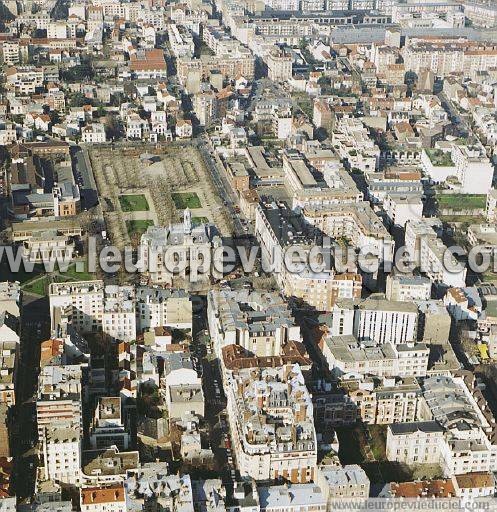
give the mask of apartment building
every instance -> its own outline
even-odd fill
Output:
[[[7,69],[6,73],[7,87],[13,90],[20,95],[25,95],[34,94],[38,88],[42,87],[44,80],[44,75],[43,68],[32,66],[15,66]]]
[[[387,300],[394,301],[409,302],[417,300],[430,300],[432,284],[429,279],[421,276],[399,275],[390,275],[387,276],[386,283],[386,296]]]
[[[128,471],[135,470],[140,464],[138,451],[131,451],[121,452],[114,446],[108,449],[92,450],[84,450],[82,453],[82,481],[83,487],[93,487],[103,485],[116,484],[122,482],[126,479]]]
[[[38,378],[38,393],[36,403],[36,410],[38,434],[40,439],[43,440],[45,430],[54,424],[63,422],[72,425],[76,428],[82,427],[82,383],[84,367],[79,365],[71,365],[57,366],[47,365],[42,368]]]
[[[455,173],[460,185],[460,192],[468,194],[485,194],[491,189],[494,169],[492,164],[486,155],[485,149],[480,145],[460,145],[454,144],[450,155],[455,166]]]
[[[307,224],[301,214],[289,209],[286,205],[273,203],[269,204],[260,203],[255,210],[255,233],[261,245],[261,256],[263,267],[272,269],[279,285],[285,295],[299,298],[320,311],[328,311],[338,298],[352,297],[360,297],[362,286],[362,278],[355,272],[356,266],[352,263],[343,274],[336,273],[332,266],[330,257],[331,242],[325,238],[315,229]]]
[[[292,198],[292,208],[311,206],[315,207],[348,203],[357,203],[363,200],[363,194],[358,189],[350,174],[346,171],[335,153],[329,150],[310,149],[302,153],[292,150],[285,151],[283,155],[283,169],[284,183]]]
[[[326,336],[320,342],[321,351],[330,371],[335,378],[339,378],[348,374],[361,375],[373,375],[379,377],[421,377],[426,375],[430,350],[426,345],[418,343],[408,343],[395,345],[388,343],[379,344],[372,341],[359,342],[355,336],[350,335],[332,337]]]
[[[167,26],[167,29],[170,45],[173,54],[176,58],[184,56],[191,58],[194,53],[194,42],[191,33],[183,26],[172,23]]]
[[[497,49],[492,45],[460,38],[438,39],[425,40],[413,38],[405,48],[403,54],[406,71],[413,71],[417,73],[424,69],[431,69],[438,76],[443,77],[455,73],[459,73],[470,77],[472,71],[485,71],[497,65]]]
[[[130,341],[135,340],[138,333],[158,327],[168,327],[182,329],[192,329],[192,303],[188,294],[184,290],[166,289],[143,286],[138,287],[109,285],[104,287],[101,280],[66,283],[53,283],[49,290],[52,331],[56,331],[69,322],[79,332],[98,332],[101,328],[104,333],[117,340]]]
[[[333,307],[331,311],[332,322],[330,332],[331,336],[353,335],[360,341],[371,340],[379,344],[388,343],[395,345],[416,341],[416,335],[418,315],[418,309],[416,305],[410,302],[399,302],[389,301],[381,294],[374,294],[363,300],[356,299],[352,300],[348,299],[338,300]]]
[[[331,500],[343,498],[368,498],[370,491],[370,481],[364,470],[359,465],[353,464],[342,466],[322,466],[317,467],[315,483],[321,488],[329,508],[331,504]]]
[[[497,9],[494,4],[475,1],[465,1],[463,5],[464,7],[464,14],[475,26],[487,28],[495,27],[497,24]]]
[[[423,381],[423,394],[425,401],[422,412],[423,416],[436,421],[448,430],[454,429],[453,433],[459,436],[458,429],[461,436],[467,438],[471,430],[475,430],[478,437],[481,430],[491,434],[494,421],[490,423],[481,407],[485,409],[486,405],[480,391],[478,396],[474,390],[469,388],[463,376],[433,376]],[[489,419],[493,420],[492,414]]]
[[[90,444],[93,449],[99,449],[108,448],[114,446],[123,451],[128,449],[131,441],[131,437],[124,423],[121,397],[100,397],[97,403],[89,433],[89,438]]]
[[[160,383],[160,391],[167,406],[168,414],[169,418],[180,420],[188,415],[192,413],[200,417],[204,417],[205,413],[205,402],[202,387],[202,382],[193,366],[189,353],[173,353],[161,354],[164,361],[164,369],[163,376]]]
[[[421,219],[423,212],[423,203],[421,198],[421,194],[414,193],[410,194],[400,193],[393,193],[391,192],[386,194],[383,204],[385,211],[393,225],[404,227],[406,222],[413,219]]]
[[[287,302],[278,293],[270,292],[243,290],[222,290],[210,290],[208,296],[207,315],[210,334],[215,351],[218,356],[226,345],[238,345],[257,356],[277,356],[281,354],[284,346],[291,341],[301,341],[300,328],[296,325]]]
[[[15,318],[19,318],[21,314],[21,288],[19,282],[13,282],[5,281],[0,283],[0,312],[5,312],[11,315]],[[11,335],[15,341],[19,341],[18,335],[14,328]],[[1,340],[5,339],[3,335]],[[11,327],[15,327],[12,323]],[[8,321],[6,325],[8,328]],[[8,330],[11,330],[10,326]]]
[[[367,129],[360,119],[344,116],[337,121],[332,132],[332,142],[341,159],[346,160],[349,169],[357,169],[366,174],[372,173],[378,168],[380,154],[380,150],[373,140],[370,136]]]
[[[165,326],[173,328],[191,330],[192,326],[193,304],[189,295],[185,290],[168,288],[168,289],[140,286],[136,288],[136,306],[137,328],[140,330],[147,330],[152,328]]]
[[[371,208],[370,204],[366,201],[359,201],[355,203],[348,203],[320,206],[304,206],[302,214],[308,223],[316,227],[326,235],[338,239],[342,239],[355,249],[362,250],[366,249],[375,254],[379,261],[393,261],[394,249],[393,239],[381,221]]]
[[[0,313],[0,341],[13,342],[20,344],[21,339],[19,335],[20,331],[20,322],[19,315],[14,315],[5,310]]]
[[[161,79],[167,77],[167,67],[163,50],[158,48],[154,48],[147,50],[142,50],[130,56],[129,69],[132,75],[139,79]]]
[[[386,454],[387,459],[391,461],[401,462],[409,465],[416,464],[435,464],[439,463],[442,447],[445,442],[444,435],[444,429],[435,421],[425,421],[423,422],[399,423],[388,425],[387,431]]]
[[[307,483],[314,480],[317,457],[316,437],[313,420],[313,404],[298,365],[285,365],[277,368],[246,368],[234,371],[227,379],[225,387],[230,428],[237,465],[242,476],[248,476],[258,480],[265,480],[283,478],[292,483]]]
[[[102,324],[104,296],[104,286],[103,281],[96,280],[94,281],[85,281],[69,283],[52,283],[49,288],[49,294],[51,327],[52,331],[57,330],[58,325],[64,318],[68,318],[76,330],[80,332],[96,332],[101,328]]]
[[[93,123],[90,125],[82,128],[81,133],[81,138],[82,142],[87,143],[105,143],[107,140],[106,136],[105,127],[102,123]]]
[[[341,381],[341,385],[346,389],[351,400],[357,407],[358,415],[364,423],[388,425],[394,423],[416,422],[420,416],[420,410],[423,399],[422,391],[415,377],[397,378],[384,378],[378,383],[374,378],[364,377],[359,381],[355,379]]]
[[[428,421],[421,422],[422,428],[417,428],[415,424],[403,426],[391,425],[387,437],[387,459],[411,464],[416,463],[436,463],[441,465],[445,475],[450,476],[491,470],[497,459],[497,448],[489,439],[495,423],[493,416],[485,413],[486,407],[485,400],[477,388],[469,389],[464,377],[437,376],[426,379],[423,384],[423,398],[420,409],[420,416]],[[408,432],[399,432],[404,428]]]
[[[240,45],[236,47],[236,52],[225,55],[202,55],[198,58],[180,57],[177,60],[177,70],[180,83],[186,84],[188,77],[191,72],[198,72],[203,77],[207,78],[212,70],[217,70],[222,73],[223,77],[227,79],[232,80],[239,76],[243,76],[248,80],[252,80],[254,76],[254,64],[255,60],[250,50]]]
[[[319,487],[311,483],[292,484],[281,485],[263,486],[258,487],[259,500],[261,512],[279,512],[282,510],[289,512],[325,512],[327,508],[326,500],[322,491]]]
[[[80,489],[80,508],[82,512],[127,512],[126,499],[126,493],[123,484],[114,484],[116,485],[101,487],[91,487]]]
[[[102,331],[114,340],[125,341],[131,341],[136,339],[137,328],[136,325],[135,299],[135,291],[133,286],[106,285],[105,290],[105,299],[103,303],[102,324]]]
[[[164,509],[170,510],[172,512],[194,512],[192,483],[189,475],[169,475],[167,465],[163,462],[156,463],[145,463],[141,467],[129,472],[124,486],[126,494],[126,512],[141,512],[148,501],[151,500],[155,501]],[[143,492],[147,488],[147,495]]]
[[[10,407],[16,404],[15,395],[15,391],[17,380],[17,375],[19,360],[19,352],[20,344],[16,341],[0,341],[0,403],[4,404]]]
[[[408,221],[405,226],[405,245],[416,265],[433,283],[442,283],[448,286],[459,287],[465,287],[466,275],[467,270],[464,264],[459,263],[437,235],[431,219],[424,219],[421,221]]]
[[[20,48],[19,41],[13,40],[6,40],[1,42],[1,52],[3,64],[9,66],[14,66],[20,63]]]
[[[291,55],[283,51],[274,50],[268,54],[267,58],[268,76],[270,80],[277,82],[286,82],[292,78],[292,73],[293,59]]]
[[[75,486],[79,484],[81,477],[81,439],[82,433],[79,427],[68,422],[50,425],[44,430],[43,445],[43,467],[44,479],[62,483],[63,484]]]

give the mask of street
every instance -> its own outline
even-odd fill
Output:
[[[73,171],[76,181],[80,186],[83,208],[88,210],[98,204],[98,193],[91,169],[91,167],[87,151],[83,148],[77,147],[72,147],[72,151]]]
[[[213,182],[221,199],[223,200],[224,206],[228,211],[233,222],[235,233],[233,234],[239,236],[247,233],[249,228],[242,222],[239,212],[236,212],[237,198],[231,186],[228,182],[224,171],[222,163],[216,154],[213,155],[214,149],[208,136],[198,139],[198,147],[210,171]]]

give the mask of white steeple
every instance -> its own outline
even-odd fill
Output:
[[[184,211],[183,226],[185,235],[186,234],[190,234],[192,230],[192,223],[191,212],[189,208],[186,208]]]

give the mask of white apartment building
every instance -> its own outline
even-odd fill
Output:
[[[472,71],[485,71],[497,65],[497,51],[491,45],[480,45],[476,42],[465,39],[449,40],[442,38],[425,41],[421,39],[412,38],[409,43],[404,49],[403,54],[406,71],[412,71],[416,73],[429,68],[438,76],[442,77],[454,73],[461,73],[465,76],[471,76]]]
[[[470,146],[462,145],[461,146],[454,144],[452,148],[451,155],[452,160],[455,164],[456,176],[460,184],[460,192],[468,194],[485,194],[491,189],[494,169],[492,164],[486,155],[485,149],[479,145]]]
[[[293,59],[291,55],[282,51],[274,50],[268,54],[267,58],[268,76],[270,80],[277,82],[286,82],[292,78],[292,73]]]
[[[371,137],[370,137],[367,129],[360,119],[352,117],[342,117],[336,124],[332,134],[332,142],[341,159],[343,159],[347,162],[350,169],[358,169],[365,174],[369,174],[375,171],[379,163],[380,150]]]
[[[0,283],[0,312],[6,312],[15,317],[19,317],[21,312],[20,308],[21,300],[21,290],[19,282],[11,282],[5,281]],[[12,331],[14,341],[19,342],[19,337],[16,332]],[[4,339],[2,335],[0,339]]]
[[[68,317],[76,330],[80,332],[96,332],[101,329],[102,323],[104,296],[104,286],[103,281],[96,280],[94,281],[85,281],[69,283],[51,283],[49,290],[49,294],[51,327],[52,331],[56,329],[63,317]]]
[[[136,305],[137,327],[140,330],[147,330],[152,328],[165,326],[173,328],[191,330],[192,328],[192,309],[193,305],[189,295],[185,290],[166,289],[155,287],[146,287],[140,286],[136,288]]]
[[[126,137],[131,140],[136,139],[140,140],[148,136],[149,128],[148,122],[135,113],[130,113],[126,118]]]
[[[4,145],[8,145],[17,141],[17,134],[16,125],[12,123],[6,122],[0,119],[0,144]]]
[[[492,470],[497,460],[497,445],[492,444],[489,438],[496,422],[491,416],[487,421],[484,399],[480,391],[480,398],[473,396],[475,389],[470,390],[462,377],[437,376],[426,379],[423,384],[423,401],[421,407],[420,416],[429,419],[427,427],[418,428],[415,423],[410,425],[390,425],[387,437],[387,459],[407,463],[439,463],[446,476],[450,476]],[[420,425],[426,425],[425,421]]]
[[[68,24],[64,21],[53,21],[48,24],[47,31],[47,39],[65,39],[69,36],[68,31]]]
[[[8,66],[13,66],[20,63],[20,51],[19,42],[14,40],[11,41],[7,40],[1,43],[1,53],[4,64]]]
[[[17,380],[17,376],[19,360],[19,352],[20,344],[16,339],[12,341],[0,341],[0,404],[4,404],[10,407],[15,405],[15,391]],[[2,315],[8,315],[8,313],[3,313]]]
[[[102,323],[102,331],[113,339],[121,341],[131,341],[136,339],[137,328],[136,323],[135,300],[135,291],[133,286],[125,286],[109,285],[105,287],[105,300],[103,304]]]
[[[172,52],[175,57],[180,57],[185,56],[190,58],[193,57],[194,51],[194,42],[191,33],[183,26],[172,23],[168,25],[167,31]]]
[[[102,123],[92,123],[92,124],[81,129],[81,139],[83,143],[105,143],[107,139],[106,137],[105,128]]]
[[[265,480],[283,478],[292,483],[307,483],[314,480],[317,460],[317,446],[313,418],[313,404],[302,375],[299,364],[275,368],[241,369],[230,374],[225,385],[229,422],[235,456],[240,474],[259,480]]]
[[[404,463],[409,465],[418,464],[439,464],[442,448],[445,442],[444,435],[444,429],[435,421],[424,421],[426,422],[396,423],[389,425],[387,431],[386,456],[389,461],[394,461]]]
[[[467,270],[463,263],[459,263],[444,244],[435,231],[431,220],[425,219],[422,221],[408,221],[405,226],[405,244],[416,264],[425,275],[434,283],[442,283],[448,286],[459,287],[465,287],[466,274]]]
[[[274,275],[284,295],[298,297],[319,310],[328,310],[333,302],[332,291],[332,283],[334,276],[334,271],[324,261],[323,270],[319,272],[312,269],[308,261],[298,261],[299,255],[292,256],[290,250],[298,250],[308,255],[313,246],[310,242],[312,237],[303,220],[302,216],[283,206],[273,203],[264,205],[260,204],[256,207],[255,216],[255,233],[261,245],[261,257],[263,266],[273,269]],[[288,260],[294,263],[294,268],[287,264]]]
[[[418,315],[418,309],[415,303],[387,301],[382,294],[375,294],[364,300],[338,300],[331,311],[332,321],[330,332],[331,336],[354,335],[359,341],[370,340],[380,344],[387,343],[394,345],[407,343],[416,340],[416,335]]]
[[[49,480],[75,486],[79,484],[81,476],[81,434],[80,428],[69,423],[65,424],[63,423],[56,426],[49,426],[45,431],[43,446],[43,462],[44,476],[45,480]]]
[[[78,332],[97,332],[101,329],[112,338],[123,341],[133,341],[137,333],[158,327],[167,327],[192,330],[192,303],[188,294],[182,290],[166,289],[142,286],[104,286],[101,280],[66,283],[52,283],[49,293],[52,330],[57,331],[60,325],[70,322]]]
[[[426,345],[417,343],[408,343],[395,345],[388,343],[379,344],[369,341],[360,342],[352,335],[333,337],[325,337],[321,351],[330,371],[335,378],[345,377],[349,374],[356,375],[371,375],[379,377],[421,377],[426,375],[430,350]]]
[[[339,204],[320,206],[304,206],[303,215],[306,221],[320,230],[326,235],[338,239],[343,239],[356,250],[367,250],[381,261],[393,261],[394,251],[394,244],[393,239],[379,218],[374,212],[368,201],[361,201],[356,203]]]
[[[421,220],[423,212],[423,204],[420,194],[413,194],[395,193],[391,192],[386,194],[383,204],[383,206],[392,224],[404,227],[408,220]]]
[[[164,375],[160,383],[161,391],[167,406],[169,419],[180,419],[185,417],[191,413],[199,417],[204,417],[205,413],[205,403],[202,388],[202,382],[194,368],[190,356],[182,353],[169,353],[164,356]]]
[[[386,296],[387,300],[394,301],[409,302],[419,300],[430,300],[432,284],[429,279],[421,276],[397,275],[388,274],[386,281]]]

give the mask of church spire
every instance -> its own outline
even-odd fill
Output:
[[[184,211],[183,223],[184,233],[187,234],[191,234],[192,228],[192,223],[191,212],[189,208],[186,208]]]

